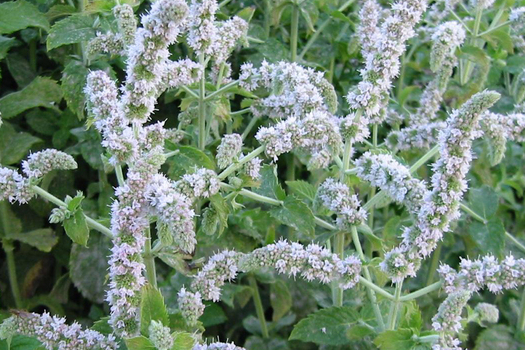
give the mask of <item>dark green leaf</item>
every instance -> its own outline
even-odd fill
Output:
[[[261,185],[254,191],[257,193],[269,197],[280,200],[284,200],[286,195],[279,183],[276,174],[276,168],[272,166],[268,165],[264,165],[260,171]]]
[[[322,309],[308,316],[295,325],[289,339],[292,340],[300,340],[306,342],[313,342],[318,344],[335,345],[341,345],[348,344],[349,340],[347,336],[348,330],[355,325],[359,318],[359,316],[353,307],[329,307],[331,308]]]
[[[499,258],[503,257],[505,245],[505,229],[500,218],[493,217],[485,224],[476,221],[471,223],[469,227],[469,234],[476,243],[482,254],[493,254]]]
[[[63,71],[61,81],[61,86],[64,96],[69,108],[77,115],[80,120],[84,118],[84,108],[85,100],[83,91],[86,81],[88,70],[81,62],[72,59],[66,66]]]
[[[314,237],[315,233],[315,218],[310,208],[303,202],[293,196],[288,196],[284,201],[283,205],[270,210],[270,215],[278,220],[282,223],[291,227],[307,236]]]
[[[152,320],[155,320],[160,322],[167,326],[169,325],[169,319],[165,304],[164,303],[164,299],[160,291],[151,285],[147,283],[143,288],[142,294],[141,305],[141,333],[144,335],[148,335],[149,330],[149,326]]]
[[[291,309],[292,305],[292,297],[286,283],[281,280],[277,280],[276,282],[270,285],[270,300],[273,311],[272,319],[275,323],[280,319]]]
[[[484,184],[481,188],[471,189],[469,193],[469,207],[475,212],[482,217],[486,219],[490,218],[496,213],[498,206],[499,202],[499,198],[495,191],[491,188]]]
[[[374,339],[374,344],[378,346],[382,350],[411,350],[416,343],[412,338],[413,334],[414,334],[412,330],[408,329],[399,329],[396,331],[386,331],[382,333]]]
[[[52,248],[58,241],[58,239],[54,233],[52,229],[46,228],[48,229],[37,229],[29,232],[19,233],[15,233],[12,231],[9,232],[6,237],[10,239],[17,240],[24,243],[32,246],[44,252],[50,252]]]
[[[205,308],[204,313],[199,319],[202,323],[205,328],[220,324],[224,323],[227,319],[227,317],[223,310],[218,304],[214,303],[209,305]]]
[[[14,1],[15,2],[10,1],[0,4],[0,34],[11,33],[29,27],[36,27],[41,28],[47,31],[49,30],[49,23],[44,14],[38,10],[36,6],[24,0]]]
[[[36,107],[55,108],[62,98],[62,92],[59,85],[52,79],[44,77],[37,77],[27,86],[22,90],[6,95],[0,99],[0,110],[3,119],[9,119],[19,114],[28,109]]]
[[[171,144],[169,146],[169,150],[178,150],[178,153],[168,159],[169,168],[168,173],[171,178],[175,179],[185,174],[194,167],[203,167],[209,169],[215,169],[215,163],[202,151],[194,147],[188,146],[182,146]]]
[[[35,137],[28,133],[15,131],[11,124],[5,122],[0,129],[0,162],[3,165],[9,165],[19,163],[21,159],[23,159],[34,144],[43,141],[40,139]]]
[[[480,333],[476,341],[476,346],[475,344],[474,350],[492,350],[499,349],[512,350],[516,350],[523,349],[525,345],[522,343],[514,339],[514,331],[507,326],[503,325],[496,325],[491,328],[485,330]]]

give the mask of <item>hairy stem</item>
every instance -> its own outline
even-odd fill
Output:
[[[152,253],[151,244],[151,231],[149,227],[145,231],[146,238],[144,252],[143,256],[146,268],[146,277],[148,281],[152,286],[157,287],[156,269],[155,264],[155,257]]]
[[[402,302],[409,301],[420,297],[430,293],[437,290],[441,287],[443,282],[442,281],[438,281],[429,286],[416,291],[411,293],[404,296],[401,296],[399,300]]]
[[[257,315],[261,326],[261,330],[263,338],[269,338],[268,327],[265,318],[264,311],[256,279],[251,273],[248,278],[251,289],[252,287],[253,298]]]
[[[433,254],[427,278],[426,285],[427,286],[431,285],[433,282],[435,273],[437,269],[439,264],[442,247],[442,241],[438,242],[437,247],[432,254]]]
[[[298,4],[293,3],[292,7],[291,30],[290,46],[291,56],[291,60],[292,62],[296,62],[297,58],[297,50],[298,36],[299,14],[300,9]]]
[[[388,329],[390,330],[394,330],[396,323],[399,310],[400,301],[402,290],[403,281],[396,283],[396,286],[394,298],[393,302],[392,303],[389,316]]]
[[[198,108],[199,112],[198,119],[198,147],[201,151],[205,149],[206,137],[206,128],[205,101],[206,98],[205,93],[205,76],[204,71],[199,84],[199,95]],[[204,67],[204,54],[201,54],[199,58],[200,65]]]
[[[226,178],[241,167],[246,163],[256,157],[263,152],[264,152],[265,148],[264,146],[261,146],[256,149],[236,162],[232,164],[220,173],[217,177],[221,180],[227,179]]]

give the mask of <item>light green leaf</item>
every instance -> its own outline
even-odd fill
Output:
[[[85,297],[91,301],[97,303],[103,303],[106,292],[106,286],[105,281],[109,265],[106,258],[110,255],[110,249],[112,245],[111,240],[107,237],[101,234],[94,234],[89,236],[88,248],[75,243],[72,247],[69,260],[70,276],[75,286],[81,293]]]
[[[149,339],[143,336],[139,336],[137,337],[125,339],[125,343],[128,350],[155,350],[154,346]]]
[[[141,333],[144,335],[148,335],[149,331],[149,326],[152,320],[160,321],[162,323],[166,326],[170,325],[169,324],[169,319],[165,304],[164,303],[164,299],[160,291],[151,285],[147,283],[143,288],[142,294],[141,307]]]
[[[36,27],[49,31],[49,23],[44,14],[38,10],[36,6],[24,0],[20,0],[18,1],[11,1],[0,4],[0,34],[6,34],[14,32],[30,27]]]
[[[51,108],[55,108],[62,99],[62,92],[59,85],[52,79],[44,77],[37,77],[27,86],[22,90],[6,95],[0,99],[0,110],[3,119],[9,119],[31,108],[40,107]]]
[[[277,322],[280,319],[291,309],[292,303],[292,297],[290,292],[285,282],[281,280],[277,280],[276,282],[270,285],[270,300],[273,311],[272,320],[273,322]]]
[[[89,238],[89,229],[82,209],[78,208],[72,216],[64,220],[63,225],[67,235],[70,237],[73,242],[81,245],[86,246]]]
[[[290,192],[294,194],[299,198],[308,200],[312,202],[314,201],[316,194],[316,187],[311,184],[305,181],[301,180],[297,180],[295,181],[286,181],[286,184],[290,190]]]
[[[282,223],[291,227],[300,232],[312,237],[315,235],[315,218],[310,208],[303,202],[293,196],[288,196],[284,201],[283,205],[270,210],[270,215],[278,220]]]
[[[322,309],[308,316],[295,325],[289,339],[292,340],[300,340],[306,342],[313,342],[318,344],[333,345],[343,345],[348,344],[349,340],[346,334],[351,327],[355,325],[359,318],[359,316],[353,307],[329,307],[331,308]]]
[[[57,237],[54,233],[52,229],[46,228],[48,229],[37,229],[32,231],[21,233],[17,233],[9,232],[6,237],[10,239],[17,240],[21,242],[32,246],[43,252],[50,252],[53,246],[55,246],[58,241]]]
[[[6,341],[0,340],[0,350],[39,350],[43,349],[42,344],[37,339],[21,335],[15,335],[11,341],[10,347],[8,347]]]
[[[411,350],[416,343],[412,338],[413,334],[414,334],[412,330],[408,329],[399,329],[395,331],[388,330],[382,333],[374,339],[374,344],[378,346],[382,350]]]
[[[254,191],[257,193],[269,197],[280,200],[284,200],[286,194],[280,185],[277,178],[276,171],[276,167],[269,165],[264,165],[260,171],[260,175],[261,185]]]
[[[482,217],[486,219],[490,218],[496,213],[499,203],[499,198],[495,191],[487,185],[484,185],[480,188],[471,189],[469,193],[469,207],[475,212]]]
[[[47,49],[48,51],[63,45],[78,43],[84,41],[88,41],[94,37],[96,33],[93,27],[93,20],[90,15],[78,14],[74,14],[55,23],[50,30],[47,39]]]
[[[171,349],[172,350],[192,350],[195,343],[195,341],[192,335],[192,334],[185,332],[176,332],[172,334],[174,338],[174,343]]]
[[[505,228],[500,218],[494,217],[484,224],[477,221],[473,222],[469,225],[469,234],[476,243],[478,248],[482,254],[493,254],[499,258],[503,257],[505,246]]]
[[[516,350],[523,349],[525,345],[517,340],[514,339],[514,331],[507,326],[503,325],[496,325],[492,327],[481,332],[477,338],[476,343],[474,350],[491,350],[495,349]]]
[[[202,220],[202,224],[201,228],[204,233],[208,235],[212,235],[216,234],[220,236],[228,225],[228,217],[230,210],[225,200],[220,194],[216,194],[210,198],[210,203],[209,207],[205,209]]]

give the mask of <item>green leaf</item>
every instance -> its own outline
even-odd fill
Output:
[[[89,229],[82,209],[79,208],[73,215],[66,219],[64,221],[63,225],[67,235],[70,237],[73,242],[81,245],[86,246],[89,238]]]
[[[17,240],[21,242],[32,246],[43,252],[50,252],[53,246],[55,246],[58,241],[57,237],[54,233],[52,229],[46,228],[48,229],[37,229],[32,231],[21,233],[15,233],[11,231],[6,235],[6,238]]]
[[[314,201],[316,194],[316,187],[311,184],[305,181],[301,180],[297,180],[295,181],[286,181],[286,184],[290,190],[290,192],[294,194],[299,198],[308,200],[312,202]]]
[[[481,188],[471,189],[469,193],[469,207],[475,212],[482,217],[486,219],[492,217],[496,213],[499,203],[499,198],[497,194],[493,189],[486,185],[483,185]]]
[[[0,111],[3,119],[9,119],[31,108],[40,107],[51,108],[55,108],[62,99],[62,92],[59,85],[52,79],[44,77],[37,77],[27,86],[22,90],[6,95],[0,99]]]
[[[0,36],[0,60],[4,59],[7,55],[9,49],[17,44],[17,40],[15,38],[11,38],[3,36]]]
[[[288,196],[284,201],[283,205],[270,210],[270,215],[278,220],[282,223],[291,227],[298,231],[307,235],[313,238],[315,235],[315,218],[310,208],[303,202],[293,196]]]
[[[89,236],[88,247],[77,244],[72,245],[69,261],[69,271],[70,277],[76,287],[84,297],[95,303],[103,303],[106,292],[106,286],[105,282],[107,273],[109,267],[107,259],[111,252],[112,243],[109,238],[101,234],[94,234]]]
[[[285,282],[281,280],[277,280],[276,282],[270,285],[270,300],[273,311],[272,320],[273,322],[277,322],[279,320],[291,309],[292,305],[292,297],[290,292]]]
[[[480,333],[476,340],[476,344],[473,350],[491,350],[495,349],[516,350],[523,349],[524,344],[514,339],[514,331],[507,326],[503,325],[497,325],[485,330]]]
[[[11,1],[0,4],[0,34],[6,34],[14,32],[30,27],[36,27],[49,31],[49,23],[44,14],[38,10],[36,6],[24,0],[20,0],[18,1]]]
[[[42,343],[35,338],[21,335],[15,335],[11,341],[10,347],[8,347],[5,341],[0,341],[0,350],[39,350],[43,349]]]
[[[156,349],[149,339],[143,336],[139,336],[137,337],[125,339],[125,343],[128,350],[154,350]]]
[[[409,329],[399,329],[395,331],[391,330],[383,332],[374,339],[374,344],[378,346],[382,350],[408,350],[412,349],[416,342],[412,339],[413,331]]]
[[[77,115],[80,121],[84,118],[84,109],[85,99],[83,90],[85,85],[88,72],[88,69],[80,61],[72,60],[66,65],[62,73],[61,86],[64,97],[69,108]]]
[[[148,335],[149,330],[149,326],[152,320],[160,321],[162,323],[166,326],[170,325],[169,324],[169,319],[165,304],[164,303],[164,299],[160,291],[151,285],[147,283],[143,288],[142,294],[141,305],[141,333],[144,335]]]
[[[261,185],[254,191],[257,193],[269,197],[280,200],[284,200],[286,194],[280,185],[277,178],[276,171],[276,167],[269,165],[264,165],[261,169],[260,173]]]
[[[199,319],[202,323],[205,328],[224,323],[228,319],[222,308],[216,303],[212,303],[205,308],[204,313]]]
[[[14,235],[19,234],[22,230],[22,223],[20,219],[13,212],[8,202],[6,201],[0,201],[0,210],[1,216],[5,222],[2,222],[2,225],[0,225],[0,237],[5,237],[9,235]],[[3,232],[5,228],[6,232]]]
[[[469,234],[476,243],[479,250],[484,254],[493,254],[499,258],[503,257],[505,246],[505,228],[500,218],[493,217],[485,224],[476,221],[471,223],[469,227]]]
[[[168,143],[168,148],[172,151],[177,150],[180,152],[169,158],[167,162],[169,166],[168,174],[170,178],[177,178],[185,174],[194,167],[202,167],[213,170],[215,169],[215,163],[202,151],[194,147],[188,146],[181,146]]]
[[[0,163],[7,165],[16,164],[27,155],[28,152],[34,144],[42,141],[42,140],[28,133],[22,132],[16,132],[12,125],[4,122],[4,123],[0,129]]]
[[[74,14],[55,23],[50,30],[47,39],[47,49],[48,51],[63,45],[78,43],[84,41],[88,41],[94,37],[96,33],[93,27],[93,20],[90,15],[78,14]]]
[[[19,87],[22,88],[30,84],[36,77],[36,73],[31,67],[29,62],[26,58],[19,54],[15,52],[8,55],[6,61],[9,71],[11,75],[16,82]]]
[[[300,4],[302,5],[296,5],[300,7],[299,8],[300,12],[306,23],[310,31],[315,32],[314,24],[316,23],[319,13],[317,7],[314,2],[310,1],[306,1],[302,3]]]
[[[300,340],[306,342],[313,342],[318,344],[333,345],[343,345],[348,344],[349,340],[346,334],[351,327],[355,325],[359,317],[354,307],[332,307],[320,310],[311,314],[296,324],[290,336],[289,340]]]
[[[202,231],[208,235],[212,235],[216,234],[219,236],[223,233],[225,228],[228,227],[228,217],[230,210],[225,200],[220,194],[216,194],[210,198],[210,206],[206,208],[203,214],[202,225]]]
[[[185,332],[175,332],[174,334],[173,332],[174,341],[173,345],[171,349],[172,350],[192,350],[194,345],[195,345],[195,341],[192,335],[192,334]]]

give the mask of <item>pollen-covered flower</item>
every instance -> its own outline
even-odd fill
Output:
[[[471,296],[471,292],[467,291],[459,291],[449,295],[441,305],[439,306],[437,314],[432,319],[432,326],[434,330],[440,332],[440,336],[437,349],[461,349],[458,347],[459,341],[454,337],[462,328],[461,320],[462,320],[461,314],[464,308],[467,304]]]
[[[121,55],[124,51],[124,43],[121,35],[109,32],[104,34],[102,33],[97,33],[96,37],[90,40],[87,46],[87,53],[89,57],[95,56],[95,55],[100,53],[112,55]]]
[[[369,122],[368,118],[362,115],[358,117],[355,113],[352,113],[342,118],[341,117],[339,126],[341,135],[346,141],[354,143],[362,142],[370,136],[370,132],[368,126]]]
[[[185,320],[188,325],[193,326],[197,324],[199,317],[203,314],[205,307],[202,301],[201,295],[199,292],[193,293],[189,291],[188,292],[183,286],[178,293],[178,302],[179,308]]]
[[[359,225],[366,219],[367,213],[364,209],[360,207],[360,202],[357,196],[350,194],[350,189],[344,184],[332,178],[327,178],[319,187],[317,194],[317,196],[323,205],[332,211],[337,215],[337,225],[341,228],[348,228],[353,225]]]
[[[220,144],[217,149],[217,155],[216,157],[218,166],[222,169],[230,165],[234,162],[238,160],[238,157],[241,152],[243,140],[239,134],[229,134],[223,136]]]
[[[5,320],[0,326],[0,339],[8,339],[16,335],[23,335],[36,338],[48,350],[67,350],[71,349],[80,350],[115,350],[119,347],[113,335],[106,336],[96,331],[88,329],[83,330],[80,324],[76,322],[70,325],[66,324],[65,318],[53,316],[46,312],[41,315],[34,313],[22,312],[18,312]]]

